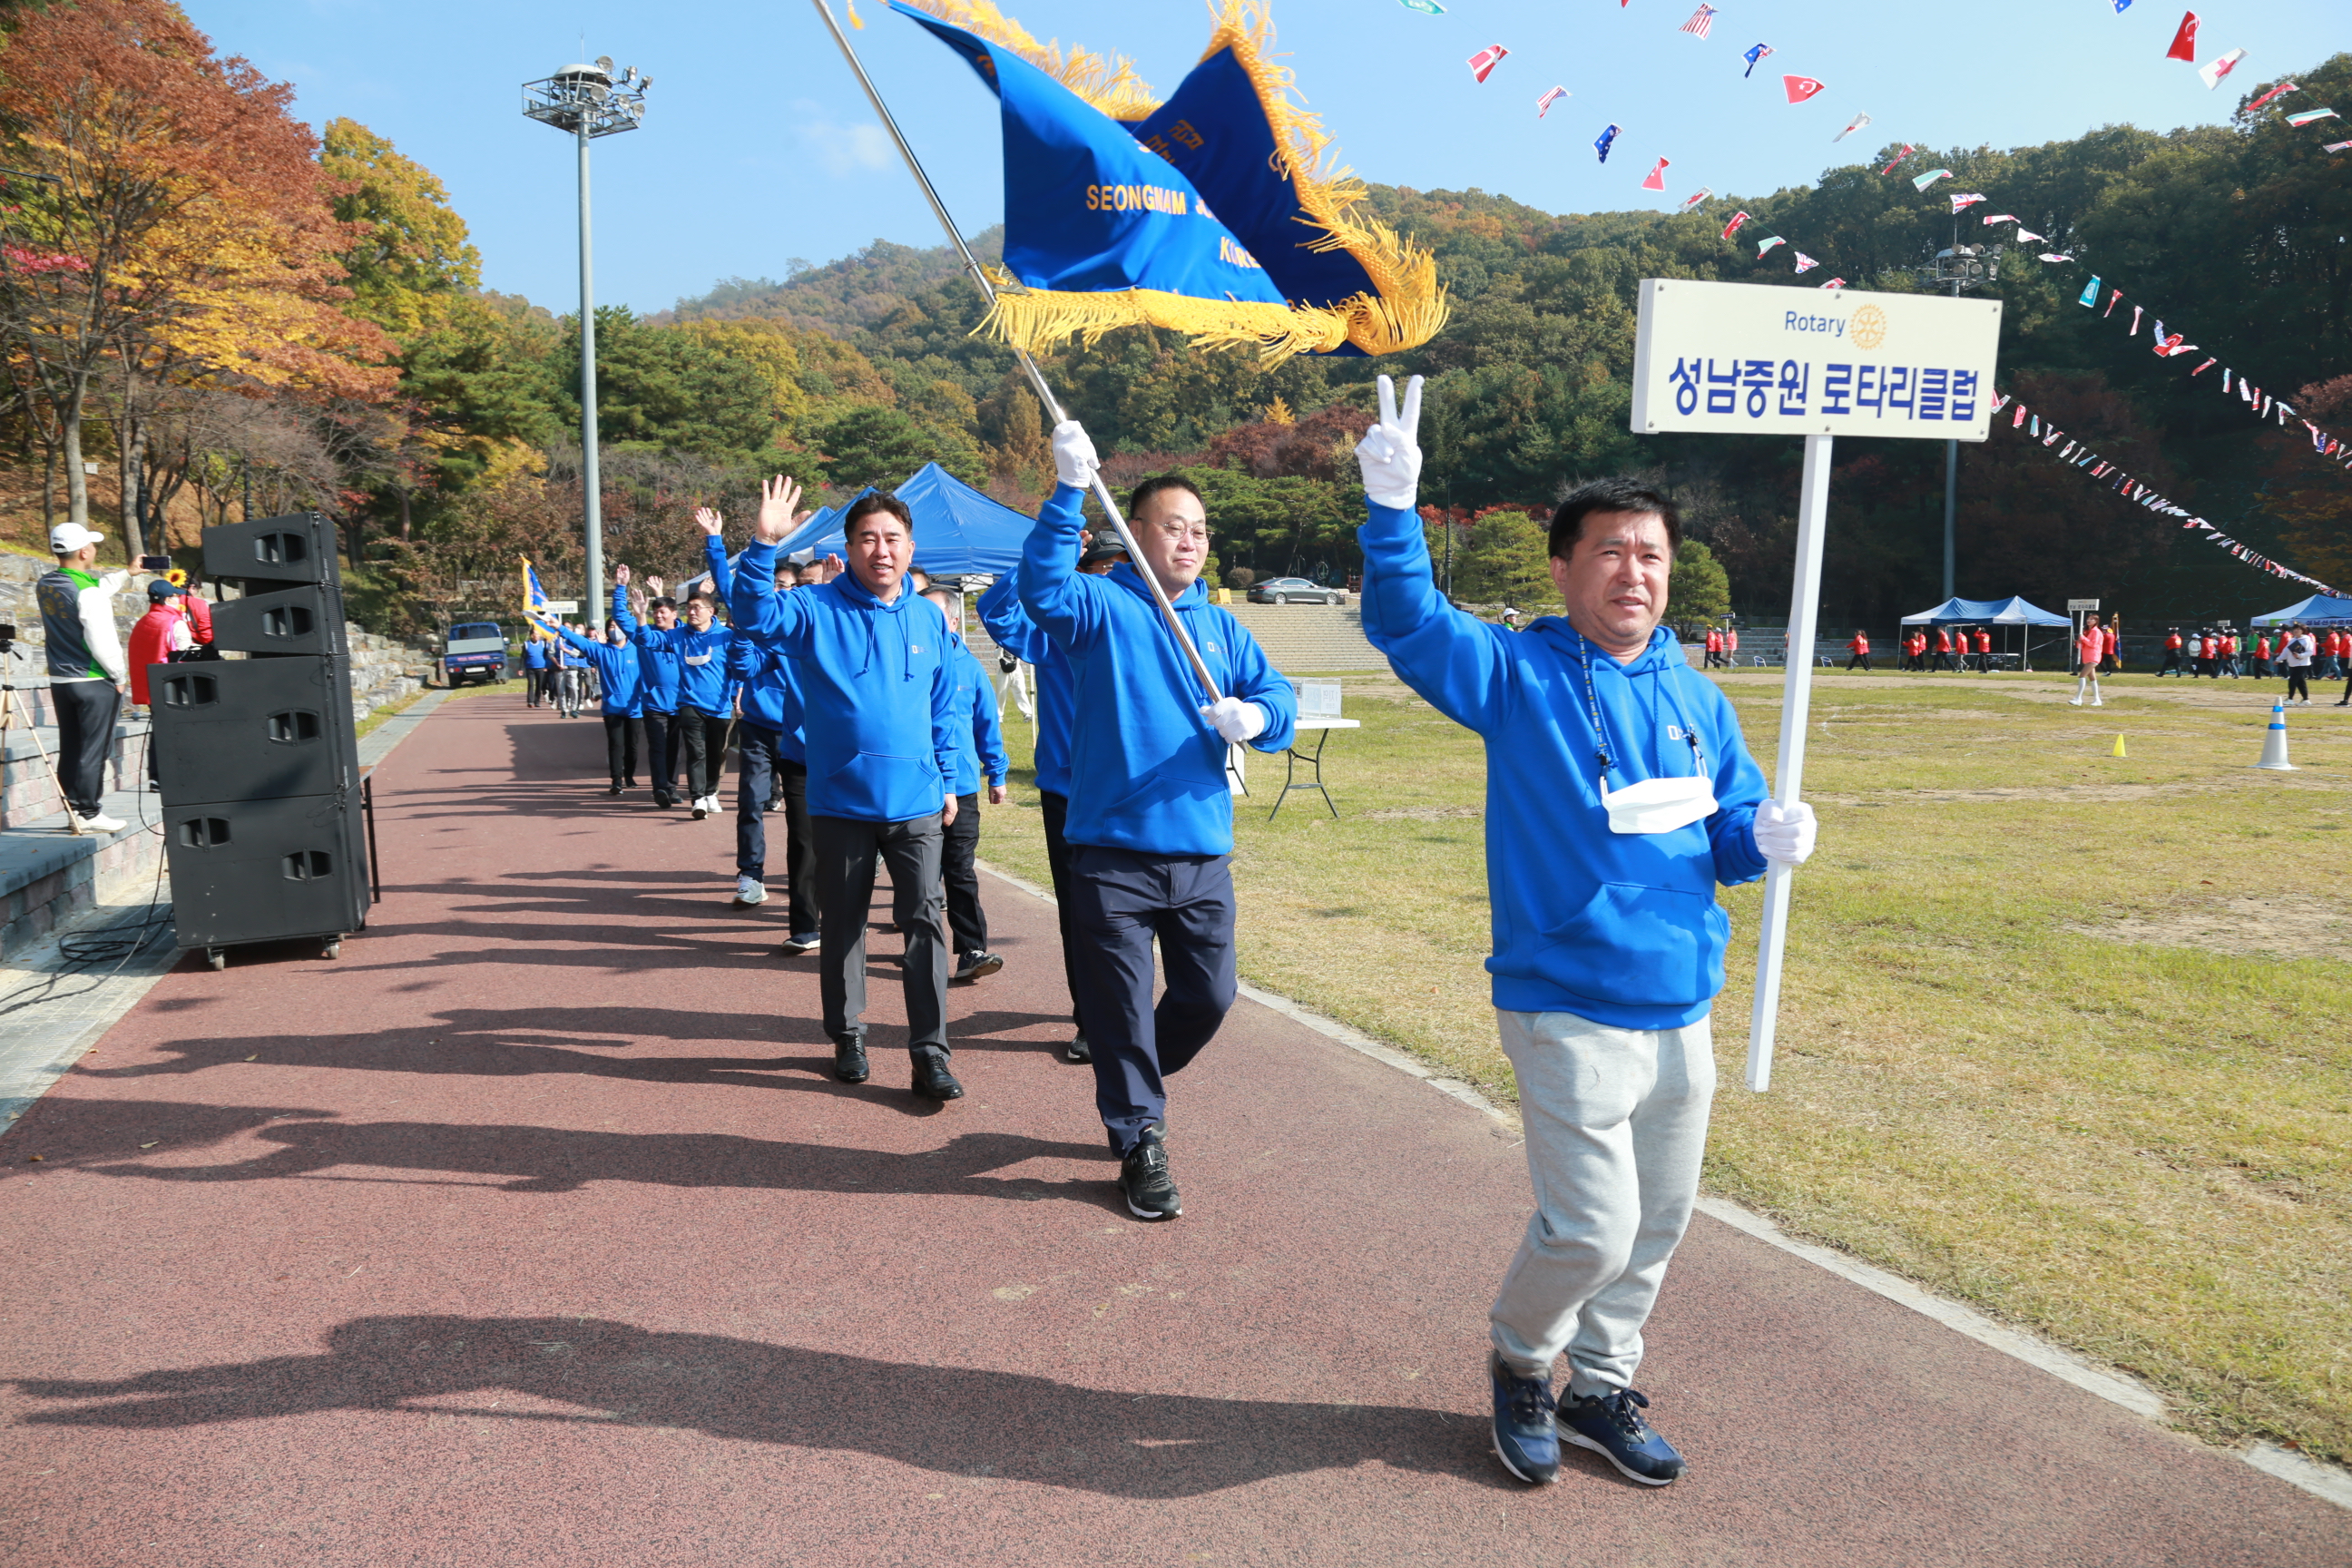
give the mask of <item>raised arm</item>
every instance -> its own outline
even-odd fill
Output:
[[[775,647],[794,657],[803,657],[809,652],[814,614],[812,595],[804,592],[778,595],[773,583],[776,549],[793,528],[800,489],[791,479],[782,476],[762,482],[762,500],[751,542],[744,551],[727,598],[736,634]]]
[[[1438,594],[1415,501],[1422,456],[1416,440],[1423,378],[1412,378],[1400,413],[1391,377],[1379,378],[1381,418],[1357,447],[1366,489],[1369,521],[1358,533],[1365,559],[1365,622],[1378,626],[1377,644],[1401,679],[1441,711],[1471,729],[1483,731],[1501,711],[1507,672],[1508,634],[1454,608]]]
[[[639,624],[630,612],[628,593],[632,569],[624,564],[615,567],[611,616],[633,641],[640,635]]]
[[[706,533],[706,560],[711,577],[715,596],[724,602],[730,597],[731,572],[728,563],[723,536],[723,515],[713,509],[704,508],[697,510],[696,520]]]
[[[1092,584],[1081,581],[1076,567],[1084,500],[1097,462],[1093,445],[1077,421],[1066,421],[1053,431],[1053,453],[1059,484],[1042,510],[1025,545],[1016,590],[1021,605],[1035,626],[1070,652],[1083,652],[1099,637],[1105,619]]]
[[[1003,574],[977,603],[982,623],[999,647],[1032,664],[1039,663],[1052,647],[1051,641],[1030,618],[1019,599],[1020,569],[1017,563],[1012,571]]]

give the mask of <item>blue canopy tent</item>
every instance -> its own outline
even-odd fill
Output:
[[[2074,623],[2069,616],[2047,612],[2016,595],[2001,601],[1972,601],[1955,596],[1927,611],[1903,617],[1903,625],[1960,625],[2019,627],[2023,640],[2020,652],[2020,669],[2031,672],[2030,654],[2032,627],[2042,626],[2072,628]]]
[[[913,515],[916,567],[931,575],[1001,574],[1015,566],[1034,521],[955,478],[935,463],[928,463],[894,491]],[[810,551],[817,558],[845,550],[845,508],[823,510],[784,540],[779,549],[780,559]]]
[[[2277,611],[2252,617],[2250,624],[2258,627],[2278,626],[2300,622],[2305,625],[2352,625],[2352,599],[2337,598],[2323,595],[2315,595],[2299,603]]]

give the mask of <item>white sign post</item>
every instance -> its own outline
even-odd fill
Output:
[[[1803,436],[1805,442],[1775,798],[1791,805],[1801,795],[1832,442],[1837,435],[1982,442],[1989,434],[2001,307],[2000,301],[1654,279],[1641,281],[1631,426],[1636,434],[1692,433]],[[1776,863],[1768,869],[1746,1078],[1753,1091],[1769,1089],[1790,896],[1789,869]]]

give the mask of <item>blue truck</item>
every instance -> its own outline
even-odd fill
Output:
[[[453,689],[472,679],[493,685],[505,680],[508,658],[508,640],[503,628],[498,623],[485,622],[453,623],[445,633],[444,650],[439,658],[443,683]]]

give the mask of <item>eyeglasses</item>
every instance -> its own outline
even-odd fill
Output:
[[[1208,541],[1209,535],[1205,526],[1189,528],[1179,525],[1162,523],[1152,525],[1160,536],[1172,542],[1186,542],[1204,543]]]

